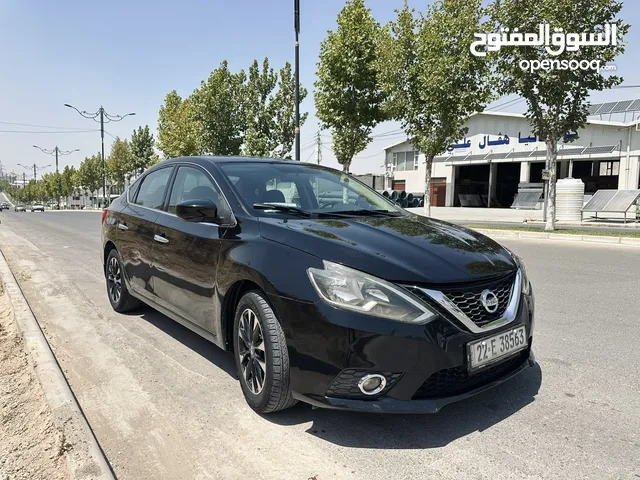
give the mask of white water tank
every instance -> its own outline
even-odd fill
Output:
[[[568,178],[557,180],[556,189],[556,219],[559,221],[581,221],[581,210],[583,206],[585,185],[580,179]]]

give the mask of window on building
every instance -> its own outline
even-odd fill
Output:
[[[405,152],[393,152],[393,163],[396,171],[409,171],[418,169],[418,165],[419,151],[409,151]]]
[[[619,175],[619,169],[620,161],[606,161],[599,163],[599,176],[615,176]]]

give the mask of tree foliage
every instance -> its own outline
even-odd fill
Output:
[[[270,133],[272,148],[270,154],[273,158],[287,159],[291,159],[291,154],[295,141],[295,77],[290,63],[286,62],[284,67],[280,69],[278,77],[277,90],[271,102],[271,107],[270,112],[273,118],[273,127]],[[300,85],[299,94],[299,101],[302,102],[306,97],[308,93],[306,88]],[[308,112],[305,112],[300,115],[300,126],[303,126],[308,116]]]
[[[397,19],[388,25],[380,39],[379,69],[382,86],[388,96],[386,106],[389,115],[400,122],[414,144],[426,156],[425,187],[425,212],[430,215],[430,191],[432,164],[435,156],[444,152],[448,146],[463,137],[468,131],[464,124],[470,115],[483,110],[486,104],[492,97],[490,63],[486,59],[471,55],[470,48],[475,33],[483,30],[481,0],[436,0],[424,13],[416,15],[405,2],[404,8],[397,12]]]
[[[155,140],[149,129],[149,125],[145,125],[145,127],[139,126],[138,129],[133,131],[130,142],[132,159],[132,168],[134,173],[140,174],[147,168],[154,154],[154,150]]]
[[[200,88],[196,90],[190,98],[194,106],[195,128],[199,145],[202,153],[218,155],[240,155],[246,123],[244,115],[244,84],[246,77],[244,70],[234,74],[230,71],[227,61],[223,61],[218,68],[213,71],[206,82],[202,82]]]
[[[193,102],[189,99],[183,100],[174,89],[165,98],[164,103],[160,109],[158,123],[158,147],[164,154],[166,158],[195,155],[201,154],[202,150],[199,144],[198,137],[194,115],[195,115]]]
[[[617,76],[606,76],[596,70],[568,69],[539,70],[523,69],[520,64],[521,60],[534,61],[556,60],[561,61],[598,61],[602,67],[624,52],[624,45],[619,38],[617,45],[601,46],[583,46],[577,51],[564,50],[560,55],[551,55],[544,46],[502,47],[494,56],[499,83],[499,89],[502,94],[517,94],[525,99],[528,107],[527,116],[531,123],[534,133],[545,140],[547,152],[547,168],[550,173],[548,197],[546,229],[551,230],[555,229],[555,193],[557,146],[559,139],[571,131],[575,131],[583,127],[587,121],[590,91],[600,91],[622,83],[622,78]],[[493,25],[491,31],[497,32],[501,28],[518,29],[522,32],[538,32],[539,25],[548,23],[551,29],[562,28],[565,33],[602,32],[605,24],[615,24],[620,38],[627,33],[629,26],[617,17],[622,7],[622,2],[613,0],[575,0],[569,9],[566,2],[561,0],[540,0],[528,3],[517,0],[497,0],[489,7]]]
[[[384,95],[380,87],[378,72],[376,68],[377,52],[377,38],[380,33],[380,27],[362,0],[349,0],[338,16],[337,31],[329,31],[327,37],[321,44],[317,75],[315,98],[317,114],[323,128],[330,129],[333,139],[333,147],[337,160],[343,167],[344,171],[348,171],[353,157],[370,143],[372,129],[385,118],[383,108]]]
[[[61,193],[63,197],[66,197],[74,194],[78,186],[78,182],[77,173],[75,167],[67,165],[65,166],[61,175]]]
[[[132,175],[134,169],[132,167],[132,157],[131,146],[128,140],[117,137],[114,141],[111,147],[111,151],[108,159],[106,162],[106,172],[111,184],[121,188],[123,188],[127,179]]]
[[[160,110],[158,130],[158,146],[166,158],[201,154],[222,155],[233,155],[272,156],[278,158],[289,158],[295,138],[295,101],[294,96],[295,80],[289,62],[277,74],[266,57],[260,65],[256,59],[248,70],[248,76],[243,69],[236,73],[231,71],[227,62],[223,61],[193,93],[184,100],[174,91],[168,94]],[[308,91],[300,87],[300,102],[306,97]],[[301,126],[307,118],[306,113],[301,116]]]
[[[96,193],[102,187],[102,166],[100,153],[86,158],[82,161],[78,170],[78,182],[79,186],[86,189],[92,193]]]
[[[272,111],[273,93],[278,77],[273,68],[269,66],[268,58],[264,58],[261,69],[256,59],[249,69],[244,98],[244,109],[246,125],[246,130],[243,150],[245,155],[268,157],[274,148],[273,142],[275,141],[272,134],[275,126],[275,121]]]

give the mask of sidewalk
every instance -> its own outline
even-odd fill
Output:
[[[436,207],[432,207],[432,218],[458,223],[503,224],[521,224],[525,223],[542,224],[542,210],[523,210],[496,208],[437,207]],[[590,218],[592,214],[585,214],[583,222],[557,222],[559,226],[576,227],[585,226],[597,228],[640,228],[640,223],[635,218],[635,212],[632,207],[627,216],[628,220],[625,226],[623,214],[607,213],[607,218],[603,220]],[[424,208],[409,208],[405,210],[424,216]]]

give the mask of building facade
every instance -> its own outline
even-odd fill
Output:
[[[541,184],[546,156],[546,144],[532,133],[529,120],[522,114],[494,112],[484,112],[473,116],[467,121],[468,133],[466,137],[448,148],[446,153],[435,158],[433,162],[431,196],[432,204],[438,206],[467,206],[464,200],[470,196],[479,196],[489,200],[485,206],[509,208],[521,184]],[[584,183],[586,196],[602,189],[618,189],[627,190],[640,188],[640,120],[625,122],[589,120],[583,129],[569,134],[559,141],[557,175],[559,179],[570,177],[581,179]],[[425,158],[408,140],[385,148],[386,187],[414,193],[425,192]]]

